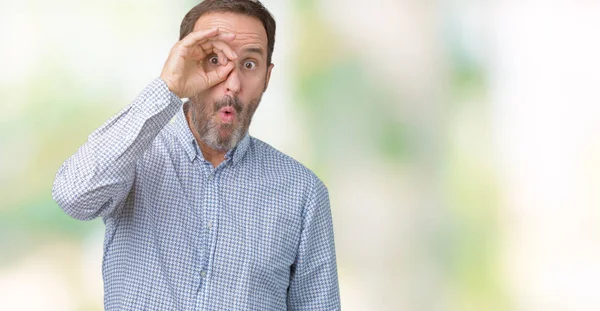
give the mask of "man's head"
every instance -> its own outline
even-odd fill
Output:
[[[229,45],[238,57],[235,61],[235,66],[224,81],[190,99],[189,114],[192,130],[201,141],[209,147],[218,151],[226,151],[235,147],[248,130],[252,117],[268,84],[272,68],[271,57],[274,49],[275,31],[275,22],[272,16],[262,5],[259,1],[243,0],[207,0],[192,8],[184,18],[181,25],[180,40],[193,31],[217,28],[222,32],[234,33],[236,37]],[[207,70],[212,70],[215,66],[219,66],[218,55],[209,55],[201,65]]]

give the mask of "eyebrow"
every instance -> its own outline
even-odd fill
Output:
[[[262,48],[260,47],[251,47],[244,49],[244,52],[247,53],[255,53],[260,55],[261,56],[265,55],[264,54],[264,52]]]

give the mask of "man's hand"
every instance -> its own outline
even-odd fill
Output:
[[[227,43],[232,41],[236,36],[230,33],[220,32],[218,28],[211,29],[192,32],[174,45],[164,66],[160,77],[165,81],[170,91],[171,91],[181,98],[189,98],[225,80],[234,67],[234,62],[230,61],[237,59],[237,55],[233,51]],[[205,62],[211,60],[213,66],[205,66]],[[214,55],[219,59],[212,59],[207,60],[207,57]],[[208,70],[204,68],[215,68]]]

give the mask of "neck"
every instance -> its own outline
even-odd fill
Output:
[[[190,116],[191,111],[190,113],[189,109],[185,115],[188,125],[200,149],[205,160],[209,161],[215,168],[224,161],[224,158],[227,151],[221,151],[213,149],[203,142],[200,135],[192,124]]]
[[[199,146],[204,158],[205,159],[210,162],[213,166],[213,167],[217,167],[218,165],[224,161],[224,157],[227,152],[225,151],[218,151],[214,149],[211,148],[207,145],[200,139],[198,135],[194,134],[194,136]]]

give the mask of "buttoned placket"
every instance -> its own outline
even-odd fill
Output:
[[[220,211],[220,197],[219,193],[220,175],[227,163],[227,159],[215,168],[206,160],[201,160],[201,170],[205,179],[205,188],[203,204],[203,227],[201,231],[205,235],[202,240],[206,243],[204,252],[197,275],[198,275],[200,286],[197,309],[202,311],[202,306],[207,305],[209,299],[208,286],[212,273],[211,269],[213,260],[213,255],[216,249],[218,229],[218,222]]]

